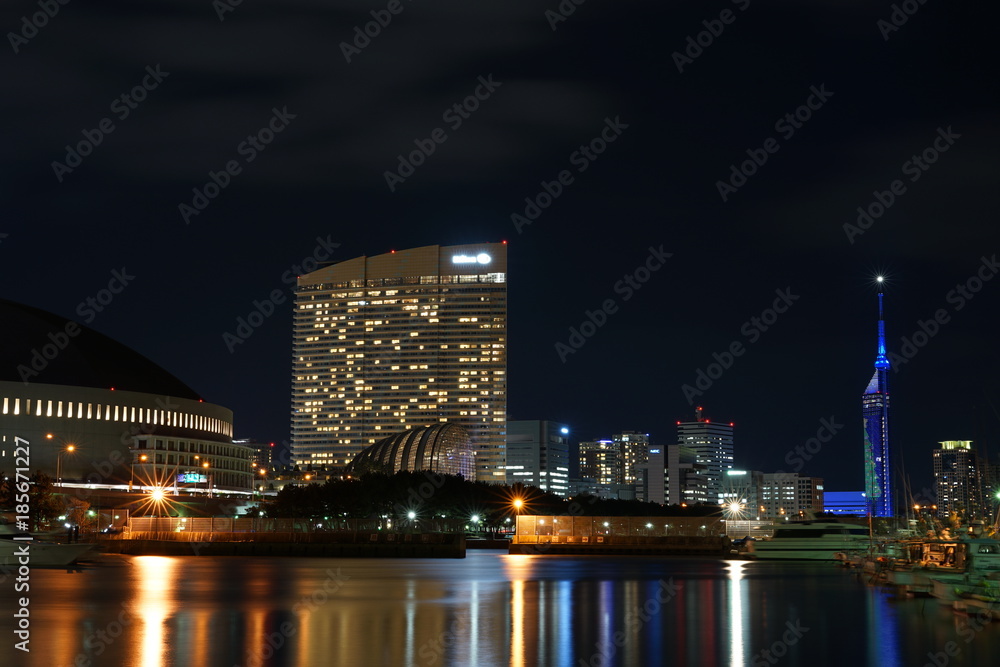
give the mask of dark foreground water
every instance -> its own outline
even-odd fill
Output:
[[[404,560],[154,557],[108,557],[108,563],[81,571],[34,570],[30,582],[30,654],[15,650],[14,580],[0,581],[0,665],[55,667],[88,665],[226,667],[234,665],[314,666],[383,665],[553,665],[839,665],[1000,665],[1000,622],[983,625],[928,600],[893,600],[886,591],[864,586],[853,574],[825,564],[701,560],[688,558],[507,556],[494,552],[471,552],[466,560]]]

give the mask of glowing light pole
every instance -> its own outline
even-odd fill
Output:
[[[75,450],[75,446],[72,444],[68,444],[64,449],[59,451],[57,455],[57,486],[61,487],[63,486],[61,474],[62,458],[64,454],[72,454]]]

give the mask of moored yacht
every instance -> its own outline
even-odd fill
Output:
[[[758,559],[816,560],[838,561],[837,555],[864,548],[870,543],[869,531],[866,527],[829,520],[809,520],[776,525],[772,538],[753,543],[749,551],[752,556]]]
[[[57,567],[69,565],[91,552],[95,545],[87,543],[64,544],[34,539],[30,534],[15,531],[13,527],[4,521],[0,521],[0,571],[16,571],[20,565]],[[15,539],[16,537],[32,539]],[[22,555],[27,551],[27,556]]]

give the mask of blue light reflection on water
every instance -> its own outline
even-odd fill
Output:
[[[72,574],[56,570],[33,571],[31,595],[32,653],[14,655],[11,641],[0,647],[0,664],[46,667],[79,664],[153,667],[239,665],[310,667],[317,664],[380,665],[641,666],[651,664],[706,665],[922,665],[953,641],[960,651],[948,665],[995,664],[1000,651],[1000,623],[977,626],[934,601],[896,600],[827,564],[724,561],[702,559],[509,556],[491,552],[471,552],[465,560],[375,560],[199,558],[122,558],[117,567],[103,566]],[[344,585],[318,597],[332,567],[343,571]],[[0,614],[0,636],[13,637],[13,618]],[[13,586],[0,587],[1,608],[12,608]],[[95,642],[95,632],[113,629],[111,642]],[[296,609],[307,598],[317,603]],[[282,638],[283,626],[293,631]]]

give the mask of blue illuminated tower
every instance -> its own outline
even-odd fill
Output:
[[[889,440],[889,391],[887,378],[890,364],[886,354],[885,332],[883,316],[882,276],[878,279],[879,287],[878,299],[879,307],[878,334],[878,346],[874,373],[862,397],[864,434],[865,478],[866,502],[869,515],[877,517],[894,517],[894,507],[892,491]]]

